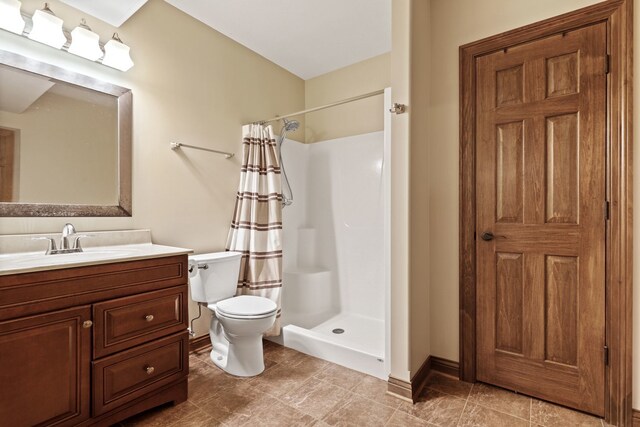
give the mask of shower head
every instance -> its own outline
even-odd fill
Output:
[[[300,124],[297,120],[292,120],[282,119],[283,121],[283,127],[284,131],[289,132],[297,130],[299,128]]]

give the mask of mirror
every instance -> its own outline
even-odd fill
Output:
[[[0,216],[131,216],[131,177],[132,97],[131,90],[9,52],[0,50]]]

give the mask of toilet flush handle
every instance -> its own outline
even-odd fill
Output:
[[[196,268],[200,269],[204,269],[205,270],[209,268],[208,264],[200,264],[196,266],[198,267]],[[190,273],[194,271],[193,270],[195,266],[194,265],[190,265],[192,266],[189,266],[189,271]]]

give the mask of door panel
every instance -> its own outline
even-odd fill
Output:
[[[491,240],[477,239],[477,379],[599,415],[604,415],[605,273],[605,203],[606,24],[598,24],[515,47],[478,58],[476,63],[477,85],[476,108],[476,159],[477,235],[490,231],[495,237]]]
[[[10,321],[0,322],[0,345],[3,350],[0,354],[0,424],[14,427],[27,426],[74,426],[89,418],[89,407],[90,359],[91,355],[90,338],[90,329],[82,327],[83,322],[92,318],[89,306],[74,308]]]
[[[523,315],[523,254],[498,253],[496,267],[496,349],[521,354],[523,353],[523,329],[522,325]]]
[[[508,223],[522,223],[523,215],[523,167],[522,157],[524,152],[523,144],[524,140],[523,132],[524,126],[523,121],[497,125],[497,163],[496,167],[497,173],[497,222]]]

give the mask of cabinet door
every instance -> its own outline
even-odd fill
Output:
[[[90,305],[76,308],[8,321],[0,322],[0,424],[14,427],[50,425],[60,426],[75,425],[89,417],[90,399],[90,357],[91,327],[83,328],[83,322],[91,319]]]

